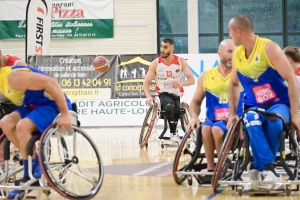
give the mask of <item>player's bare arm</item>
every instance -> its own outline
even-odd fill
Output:
[[[60,87],[56,79],[40,74],[34,73],[30,71],[16,70],[15,69],[8,77],[8,81],[11,88],[17,91],[36,90],[46,90],[57,104],[59,108],[62,115],[60,120],[58,124],[62,127],[65,128],[71,128],[71,116],[68,109],[66,102],[64,93]]]
[[[196,90],[190,104],[190,114],[192,119],[188,126],[188,128],[200,127],[199,126],[200,124],[199,115],[201,111],[201,105],[203,100],[205,96],[204,87],[203,89],[203,84],[205,73],[204,71],[199,77],[197,80],[197,85]]]
[[[298,82],[291,65],[290,64],[287,58],[282,51],[282,50],[276,43],[272,42],[268,42],[265,47],[265,51],[266,55],[271,63],[272,63],[274,67],[281,76],[282,77],[288,82],[288,92],[290,103],[291,120],[293,124],[298,131],[300,131],[300,123],[298,114],[299,98],[299,87]]]
[[[180,58],[181,63],[183,72],[185,75],[187,79],[183,82],[180,82],[181,85],[179,86],[189,86],[194,84],[195,83],[195,79],[194,76],[190,70],[188,66],[188,65],[187,61],[183,58]]]
[[[232,67],[231,78],[228,89],[228,95],[229,113],[229,117],[227,125],[227,129],[231,126],[234,121],[238,119],[237,112],[237,107],[239,102],[240,94],[240,83],[238,77],[237,72],[234,66],[234,58],[232,58]],[[233,55],[234,57],[234,54]]]
[[[153,99],[150,92],[150,85],[155,76],[157,64],[157,60],[156,59],[150,64],[149,69],[145,77],[143,84],[144,91],[148,102],[148,106],[149,104],[151,107]]]

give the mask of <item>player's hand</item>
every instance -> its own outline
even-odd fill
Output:
[[[67,113],[62,113],[57,123],[58,126],[64,129],[71,129],[72,127],[72,118],[70,113],[69,112]]]
[[[298,114],[294,116],[292,114],[291,118],[291,122],[292,126],[295,130],[297,134],[299,140],[300,138],[300,118]]]
[[[239,117],[236,115],[229,115],[229,116],[227,123],[226,128],[228,131],[234,122],[239,120]]]
[[[172,83],[172,87],[175,89],[179,88],[180,86],[181,88],[181,82],[177,81],[173,81]]]
[[[152,106],[153,104],[154,99],[151,95],[151,97],[147,97],[147,102],[149,106]]]
[[[197,130],[200,126],[200,120],[197,118],[192,118],[188,125],[187,124],[187,129],[186,130],[192,129],[190,130],[192,130],[196,128]]]

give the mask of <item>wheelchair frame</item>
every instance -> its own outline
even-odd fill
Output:
[[[207,163],[203,163],[204,159],[206,159],[205,153],[200,152],[203,145],[202,138],[202,133],[200,127],[196,130],[188,130],[180,145],[177,150],[174,160],[173,165],[173,177],[176,184],[182,184],[187,178],[188,182],[188,185],[191,186],[193,181],[192,177],[194,177],[199,184],[206,184],[211,180],[209,177],[212,177],[213,172],[202,172],[200,171],[207,168]],[[180,160],[184,159],[187,154],[190,159],[181,166],[179,166]],[[214,158],[217,158],[216,153]],[[204,176],[208,175],[208,178]]]
[[[243,116],[235,123],[232,126],[229,131],[223,144],[220,156],[214,172],[213,183],[213,190],[215,193],[219,185],[230,185],[234,191],[234,188],[240,196],[244,193],[285,193],[290,196],[291,191],[299,191],[299,186],[300,182],[299,177],[300,173],[299,169],[300,155],[300,148],[294,131],[290,128],[288,126],[284,119],[281,115],[275,113],[267,112],[264,109],[259,108],[250,110],[263,114],[270,118],[271,117],[281,119],[284,125],[284,128],[280,135],[280,156],[275,159],[275,161],[280,162],[281,165],[287,173],[289,177],[289,180],[277,182],[265,181],[255,181],[251,182],[241,181],[243,180],[241,176],[244,172],[250,159],[249,141],[249,137],[246,131],[243,128],[243,139],[239,137],[239,130],[242,125],[242,120]],[[291,148],[291,155],[287,156],[285,150],[285,139],[287,135]],[[286,165],[286,158],[296,161],[294,166]],[[268,189],[262,189],[257,187],[256,184],[263,185],[273,185]],[[286,187],[284,189],[274,190],[277,185]],[[252,185],[253,190],[247,190],[243,189]],[[289,167],[289,166],[295,168],[293,173]],[[291,188],[292,185],[296,185],[296,189]],[[231,168],[232,172],[227,170]],[[243,113],[249,112],[248,110]],[[242,148],[243,144],[245,148]]]
[[[178,140],[171,140],[164,137],[165,134],[168,129],[168,121],[164,111],[160,111],[159,108],[160,107],[157,101],[157,99],[153,104],[148,110],[144,120],[140,134],[139,143],[141,149],[145,148],[144,147],[148,148],[148,142],[161,142],[161,146],[162,150],[167,144],[164,143],[177,143],[181,142],[179,137]],[[181,127],[184,132],[186,132],[185,126],[189,123],[190,119],[189,111],[189,107],[187,103],[183,102],[182,101],[180,111],[174,114],[180,115],[180,121]],[[159,116],[163,116],[164,124],[164,128],[161,134],[159,134],[156,128],[157,120],[162,118]]]

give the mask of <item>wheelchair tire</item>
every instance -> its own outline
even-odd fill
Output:
[[[183,171],[188,163],[190,162],[194,154],[193,155],[194,148],[196,144],[196,137],[193,137],[191,133],[193,132],[189,131],[184,135],[184,136],[176,152],[176,153],[173,164],[173,176],[175,183],[179,185],[183,183],[186,179],[189,176],[185,175],[176,174],[177,171]],[[186,158],[185,156],[187,155],[187,160],[184,159]]]
[[[223,143],[221,150],[221,153],[218,159],[218,161],[215,168],[214,173],[212,180],[213,191],[216,192],[216,191],[219,186],[218,181],[226,179],[232,176],[233,171],[232,173],[228,175],[229,174],[226,175],[228,169],[232,163],[231,162],[228,157],[230,150],[232,150],[232,147],[235,142],[237,137],[239,137],[239,128],[240,128],[239,124],[240,124],[242,120],[241,118],[236,122],[234,122],[228,131]]]
[[[103,164],[97,146],[86,132],[76,126],[72,126],[73,132],[63,135],[55,124],[53,124],[41,135],[39,146],[39,161],[43,174],[51,188],[65,198],[70,199],[92,199],[99,191],[102,184],[104,175]],[[51,142],[51,151],[48,149]]]
[[[156,120],[158,109],[156,104],[152,104],[154,105],[150,106],[143,123],[139,139],[139,144],[141,149],[143,149],[146,145],[146,149],[148,145],[148,140],[150,136],[154,125]]]
[[[185,111],[183,115],[184,123],[185,123],[185,127],[188,125],[191,120],[191,118],[189,110],[189,105],[187,103],[183,102],[182,101],[181,106]],[[197,132],[194,128],[191,134],[192,134],[194,135],[192,136],[196,138],[197,134]]]

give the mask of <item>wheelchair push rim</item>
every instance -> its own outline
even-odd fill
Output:
[[[147,112],[146,116],[143,123],[140,135],[139,142],[140,148],[143,149],[146,145],[147,147],[149,137],[150,137],[153,127],[154,126],[157,115],[157,109],[158,109],[156,104],[153,104],[149,109]]]
[[[193,154],[192,150],[193,151],[196,144],[195,143],[196,138],[191,135],[192,131],[190,130],[187,131],[182,140],[180,145],[177,150],[176,153],[173,164],[173,177],[176,184],[181,184],[186,180],[187,176],[188,175],[183,175],[177,174],[178,171],[182,171],[185,170],[186,165],[189,163],[192,158]],[[180,164],[180,160],[182,161],[183,158],[184,162],[183,166],[178,166],[182,164]],[[185,161],[186,156],[189,157],[190,155],[190,159],[188,159]],[[194,142],[194,146],[193,144]]]
[[[104,176],[103,163],[96,145],[88,134],[81,129],[75,126],[72,127],[74,133],[66,135],[62,135],[59,131],[60,128],[54,125],[52,125],[45,131],[40,140],[39,149],[39,160],[43,174],[47,181],[50,187],[62,196],[68,199],[89,199],[94,197],[100,190]],[[51,151],[49,151],[49,147],[51,142]],[[65,142],[60,142],[62,138]]]

